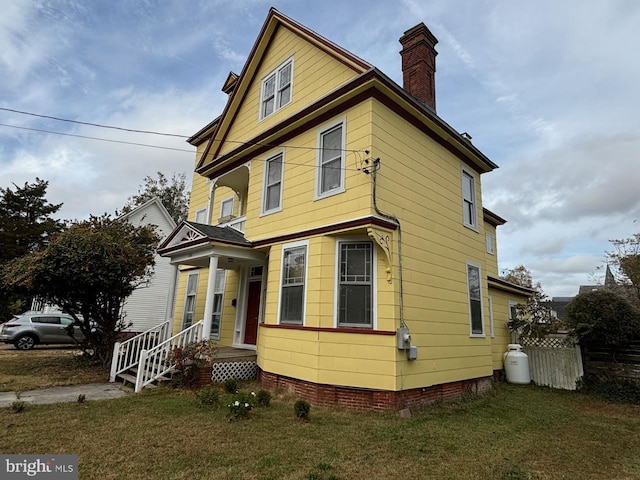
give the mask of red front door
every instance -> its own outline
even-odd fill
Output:
[[[261,288],[261,281],[254,281],[249,283],[248,300],[247,310],[245,323],[244,344],[256,345],[259,312]]]

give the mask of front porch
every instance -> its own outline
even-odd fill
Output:
[[[238,380],[252,380],[257,378],[257,354],[255,350],[238,348],[227,346],[219,348],[213,360],[211,375],[211,382],[223,382],[228,379],[232,378]]]

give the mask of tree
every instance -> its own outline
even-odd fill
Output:
[[[531,272],[524,265],[520,265],[512,269],[503,270],[502,278],[510,283],[531,289],[531,294],[528,298],[526,303],[521,303],[516,306],[516,316],[508,320],[508,327],[512,332],[516,332],[519,336],[528,337],[541,338],[551,333],[556,333],[560,325],[558,320],[553,314],[548,299],[539,282],[534,285]]]
[[[150,278],[154,264],[155,252],[159,238],[151,226],[134,226],[125,220],[113,219],[106,215],[73,224],[53,239],[46,248],[14,260],[5,266],[0,277],[5,288],[36,295],[71,315],[89,342],[84,351],[105,364],[110,361],[114,344],[120,332],[127,326],[122,313],[123,303],[136,287]]]
[[[144,181],[144,185],[140,185],[138,193],[130,197],[121,212],[127,213],[157,196],[177,225],[188,217],[189,193],[186,188],[186,174],[174,174],[169,180],[162,172],[158,171],[156,179],[149,176],[145,177]]]
[[[10,188],[0,189],[0,266],[13,259],[35,251],[47,245],[51,236],[63,229],[64,225],[62,221],[51,218],[53,214],[57,213],[62,204],[53,205],[45,199],[48,183],[37,178],[33,184],[25,183],[22,188],[14,184],[15,191]],[[12,293],[3,290],[0,299],[0,321],[26,309],[31,300],[28,295]]]
[[[603,289],[586,292],[578,295],[567,305],[567,323],[573,334],[581,340],[591,344],[615,348],[623,346],[632,341],[640,338],[640,311],[636,308],[625,298],[610,290]]]
[[[605,253],[607,264],[611,267],[614,274],[616,286],[616,292],[626,297],[638,307],[640,307],[640,233],[636,233],[630,238],[618,240],[609,240],[615,250]]]

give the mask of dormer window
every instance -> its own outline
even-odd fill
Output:
[[[291,102],[292,92],[292,82],[293,58],[290,58],[267,75],[262,81],[261,102],[260,119],[263,119]]]

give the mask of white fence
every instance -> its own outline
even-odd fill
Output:
[[[520,338],[519,343],[523,346],[523,350],[528,356],[531,379],[537,385],[566,390],[576,390],[576,382],[584,375],[580,346],[571,339],[564,335],[551,335],[543,339]]]

